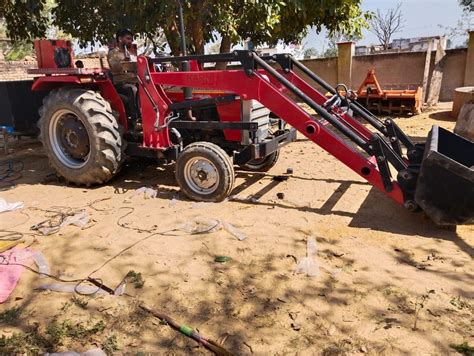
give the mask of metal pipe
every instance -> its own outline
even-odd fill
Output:
[[[262,59],[253,53],[254,61],[265,70],[286,87],[294,94],[302,100],[314,110],[322,117],[329,122],[342,133],[360,147],[370,154],[371,150],[368,143],[336,119],[328,112],[320,106],[309,97],[302,91],[285,78],[273,68],[269,65]]]
[[[187,56],[185,33],[184,20],[183,9],[182,5],[181,0],[177,0],[178,6],[178,14],[179,22],[180,36],[181,56]],[[184,100],[192,100],[193,95],[192,94],[192,88],[188,87],[183,87]],[[183,61],[181,68],[183,72],[190,71],[190,65],[188,61]],[[192,118],[192,112],[188,110],[188,117]]]
[[[378,121],[380,120],[374,116],[358,103],[356,102],[349,102],[349,105],[352,110],[362,117],[376,128],[385,134],[388,132],[382,122]],[[292,58],[291,59],[292,63],[304,73],[316,82],[322,87],[329,92],[334,95],[336,94],[336,90],[330,85],[305,66],[300,62]]]

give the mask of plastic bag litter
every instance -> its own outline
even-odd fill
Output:
[[[229,196],[228,199],[229,201],[233,201],[248,202],[255,203],[259,202],[259,198],[253,197],[255,196],[250,195],[244,198],[238,195],[231,195],[233,196]]]
[[[327,271],[332,277],[336,278],[338,275],[342,270],[341,268],[331,268],[327,266],[323,265],[320,266],[320,267]]]
[[[97,349],[92,349],[85,352],[79,353],[71,351],[62,352],[58,353],[46,353],[45,356],[106,356],[106,354],[103,350],[96,348]]]
[[[315,238],[308,238],[307,243],[306,256],[301,259],[295,269],[295,273],[299,274],[303,273],[310,277],[315,277],[319,276],[320,272],[320,267],[318,262],[315,258],[318,250]]]
[[[110,294],[104,290],[97,287],[98,286],[86,285],[82,285],[60,284],[46,284],[40,286],[34,289],[41,290],[47,290],[59,292],[76,293],[87,295],[98,294]]]
[[[198,217],[181,225],[179,228],[181,230],[188,233],[193,234],[209,233],[219,231],[222,227],[220,220]]]
[[[40,278],[44,278],[48,276],[45,275],[50,273],[49,265],[48,265],[42,252],[37,252],[32,256],[34,261],[38,268],[38,272],[40,272],[41,273]]]
[[[222,229],[226,230],[227,232],[241,241],[245,240],[248,236],[230,223],[216,219],[212,219],[203,217],[198,217],[181,225],[179,228],[182,231],[192,234],[197,234],[210,233],[218,231]]]
[[[24,206],[23,202],[17,202],[9,203],[4,199],[0,197],[0,213],[14,210],[23,208]]]
[[[240,241],[242,241],[246,239],[247,237],[248,236],[238,229],[233,225],[229,223],[222,221],[221,223],[224,229],[229,233],[235,237]]]
[[[135,190],[134,194],[127,199],[126,200],[126,201],[130,201],[133,198],[140,195],[144,197],[146,199],[156,198],[158,193],[158,191],[154,189],[146,187],[142,187]]]
[[[25,268],[23,265],[30,266],[32,257],[36,252],[27,248],[23,249],[15,247],[0,254],[0,303],[4,302],[8,299],[15,288]]]
[[[68,216],[61,224],[60,227],[63,227],[69,225],[73,225],[81,228],[82,229],[86,227],[86,226],[89,222],[89,214],[86,212],[81,212],[72,216]]]
[[[72,225],[82,228],[80,229],[84,229],[89,222],[89,214],[83,211],[78,213],[74,215],[66,217],[63,221],[59,226],[49,227],[45,226],[38,229],[43,235],[49,235],[58,231],[63,227],[68,225]]]
[[[176,205],[179,200],[179,198],[174,197],[170,200],[169,205],[171,207],[177,206]]]

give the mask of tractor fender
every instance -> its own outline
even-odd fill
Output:
[[[32,91],[50,91],[61,88],[68,87],[81,88],[93,90],[99,92],[105,100],[109,102],[112,108],[118,115],[118,122],[122,125],[124,132],[128,132],[128,127],[125,109],[124,105],[120,97],[111,80],[107,79],[97,79],[95,78],[72,75],[65,76],[44,76],[35,78],[32,87]]]

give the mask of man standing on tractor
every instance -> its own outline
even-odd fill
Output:
[[[127,110],[126,110],[132,121],[134,124],[138,118],[137,109],[137,92],[136,59],[136,54],[132,45],[133,39],[133,33],[128,29],[119,29],[116,34],[116,46],[110,49],[107,58],[112,75],[113,82],[119,94],[126,97],[125,104]]]

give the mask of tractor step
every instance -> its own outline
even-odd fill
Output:
[[[474,224],[474,143],[458,135],[437,126],[433,126],[428,137],[415,194],[415,200],[429,217],[436,223],[440,225]]]

